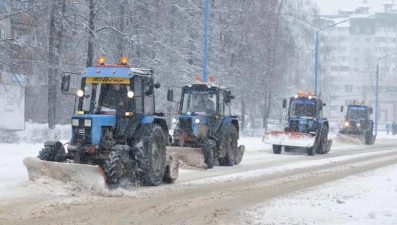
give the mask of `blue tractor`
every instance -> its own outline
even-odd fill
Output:
[[[155,112],[154,88],[158,88],[160,84],[155,84],[152,69],[132,68],[127,64],[126,58],[122,57],[120,64],[114,65],[105,64],[104,58],[100,57],[97,65],[85,69],[81,74],[81,88],[77,93],[78,102],[71,120],[71,139],[67,146],[57,141],[47,141],[37,157],[44,161],[63,162],[68,162],[71,168],[77,167],[81,170],[96,170],[104,175],[108,188],[115,188],[128,184],[149,186],[158,185],[163,182],[171,183],[178,177],[178,161],[177,156],[168,154],[166,148],[169,132],[164,114]],[[62,82],[62,92],[69,92],[70,74],[64,74]]]
[[[297,147],[302,147],[307,149],[307,155],[321,154],[325,154],[329,152],[333,141],[328,139],[329,125],[328,120],[323,117],[323,108],[326,104],[317,96],[313,96],[311,93],[305,94],[300,90],[297,95],[289,99],[287,115],[287,124],[283,131],[279,131],[265,132],[262,142],[273,145],[273,154],[280,154],[283,146],[286,153]],[[283,108],[287,108],[287,99],[283,99]]]
[[[357,140],[361,143],[368,145],[374,144],[376,138],[373,133],[374,123],[370,117],[373,111],[371,107],[364,105],[364,101],[360,104],[353,100],[353,104],[348,105],[343,126],[339,131],[338,139],[342,141],[353,141]],[[343,112],[343,106],[341,106],[341,112]]]
[[[190,166],[199,167],[204,164],[206,168],[213,168],[214,165],[227,166],[237,165],[241,162],[245,149],[244,145],[238,146],[239,132],[239,124],[237,116],[231,115],[231,100],[234,99],[229,88],[214,84],[214,78],[211,76],[208,82],[202,82],[200,76],[197,76],[195,82],[182,88],[181,98],[179,104],[178,115],[174,122],[175,126],[171,140],[172,144],[171,151],[178,153],[180,159]],[[168,101],[173,101],[173,89],[168,89]]]

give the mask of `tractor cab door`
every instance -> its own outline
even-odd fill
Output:
[[[143,76],[135,76],[135,78],[133,81],[133,88],[135,96],[134,99],[136,107],[136,113],[141,114],[150,115],[154,113],[155,109],[154,95],[152,90],[152,78]]]
[[[226,90],[219,90],[219,95],[218,93],[219,98],[218,103],[219,101],[219,106],[218,110],[219,116],[224,117],[229,117],[231,116],[230,99],[229,95],[230,92]]]
[[[318,99],[317,102],[317,116],[315,116],[319,119],[323,118],[323,104],[322,100]]]

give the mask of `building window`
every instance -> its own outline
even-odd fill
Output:
[[[352,92],[353,90],[353,86],[351,85],[345,85],[345,92]]]
[[[371,33],[371,27],[367,27],[366,29],[366,33]]]
[[[358,43],[360,42],[360,38],[359,37],[355,37],[355,42]]]
[[[366,42],[369,42],[367,43],[371,42],[371,38],[366,38]]]
[[[359,58],[355,58],[354,60],[355,62],[359,62]]]

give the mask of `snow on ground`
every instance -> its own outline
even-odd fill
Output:
[[[251,208],[247,210],[246,215],[252,219],[254,224],[305,224],[309,225],[314,224],[341,225],[393,225],[397,224],[397,164],[389,167],[380,169],[326,184],[305,190],[292,193]]]
[[[253,224],[381,224],[397,224],[397,165],[380,169],[326,184],[306,190],[299,191],[267,201],[262,204],[251,207],[242,213],[251,219]],[[28,181],[28,174],[21,160],[28,156],[37,156],[39,150],[43,147],[43,143],[26,143],[31,141],[26,132],[20,134],[26,142],[22,142],[18,144],[0,144],[0,199],[6,200],[15,196],[21,196],[33,193],[39,189],[41,193],[46,190],[55,195],[65,195],[68,189],[77,188],[72,185],[66,187],[62,184],[41,180],[34,183]],[[258,161],[267,157],[294,157],[290,155],[272,155],[271,145],[262,144],[262,137],[243,137],[239,140],[239,144],[244,144],[246,149],[246,157],[259,157]],[[335,142],[329,154],[349,145]],[[378,132],[378,139],[397,139],[397,136],[387,135],[383,132]],[[62,133],[69,128],[65,126],[58,134],[63,138]],[[277,169],[293,169],[290,164]],[[252,171],[251,176],[260,175],[257,171]],[[181,170],[180,176],[189,172]],[[259,154],[264,151],[270,154]],[[63,185],[63,189],[58,187]],[[335,134],[330,136],[334,138]]]

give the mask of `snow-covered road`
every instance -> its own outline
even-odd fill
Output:
[[[240,165],[232,167],[216,167],[211,170],[203,171],[181,170],[180,175],[175,184],[141,188],[126,191],[120,190],[112,192],[83,190],[74,184],[65,184],[44,178],[34,182],[28,180],[27,172],[22,163],[22,159],[27,156],[35,156],[41,148],[42,144],[0,145],[0,224],[42,224],[52,224],[52,220],[63,220],[62,224],[232,224],[397,224],[397,204],[391,200],[397,196],[397,167],[389,166],[382,169],[361,173],[358,168],[377,162],[392,160],[397,153],[395,145],[397,141],[393,136],[382,135],[374,146],[362,146],[350,144],[335,143],[329,154],[310,157],[304,152],[283,153],[275,156],[271,151],[271,147],[262,143],[260,138],[242,138],[241,143],[246,144],[246,153]],[[284,184],[299,184],[303,186],[285,192],[275,189],[277,182]],[[321,172],[313,173],[306,177],[313,169],[330,175],[332,182],[324,184],[315,180],[321,179]],[[349,171],[357,170],[358,175],[349,176]],[[383,156],[374,160],[368,160],[379,155]],[[110,210],[116,219],[108,214]],[[337,180],[346,176],[343,180]]]

